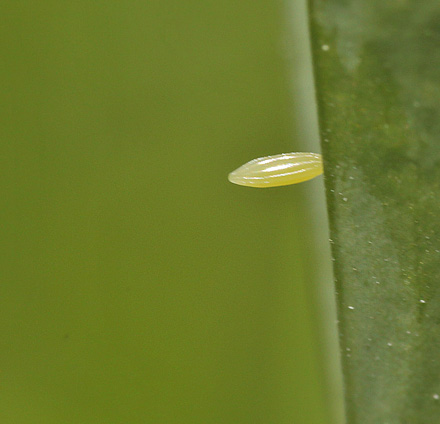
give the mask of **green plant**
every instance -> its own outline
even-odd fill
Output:
[[[421,2],[366,0],[310,0],[311,25],[321,136],[335,273],[347,418],[349,424],[426,424],[440,422],[440,202],[439,198],[440,178],[440,51],[438,47],[440,36],[440,5],[434,1]]]

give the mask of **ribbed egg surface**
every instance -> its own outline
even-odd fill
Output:
[[[323,170],[322,159],[320,154],[305,152],[294,152],[258,158],[248,162],[229,174],[228,178],[230,182],[240,185],[259,188],[283,186],[303,182],[322,174]]]

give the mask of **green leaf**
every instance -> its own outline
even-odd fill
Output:
[[[349,424],[410,424],[440,422],[440,144],[440,5],[437,1],[311,0],[311,23],[317,92],[336,284],[347,418]]]

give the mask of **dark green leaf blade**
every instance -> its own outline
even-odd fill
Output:
[[[348,422],[367,424],[435,423],[440,421],[440,168],[440,5],[433,1],[420,2],[365,0],[311,0],[311,19],[321,136],[333,248]]]

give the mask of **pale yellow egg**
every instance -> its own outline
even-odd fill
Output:
[[[230,182],[240,185],[259,188],[272,187],[294,184],[306,181],[322,174],[323,170],[322,158],[320,154],[305,152],[295,152],[271,156],[261,157],[248,162],[229,174],[228,178]]]

